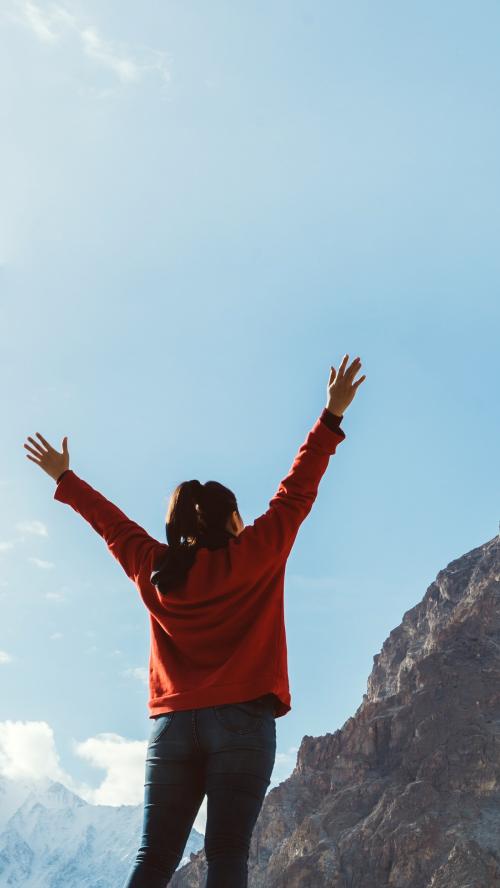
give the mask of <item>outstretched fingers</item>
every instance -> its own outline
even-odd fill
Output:
[[[348,354],[345,354],[340,365],[339,370],[339,375],[343,375],[346,367],[349,356]]]
[[[26,454],[28,457],[39,464],[45,461],[51,454],[55,453],[54,449],[38,431],[36,434],[43,443],[44,446],[30,436],[27,437],[27,441],[31,442],[32,446],[26,443],[22,446],[38,459],[34,459]]]
[[[37,459],[36,459],[28,454],[26,454],[26,457],[32,461],[34,461],[36,464],[41,465],[41,460]]]
[[[26,442],[24,445],[25,448],[35,455],[40,456],[46,454],[46,451],[32,438],[28,436],[27,440],[31,441],[34,447],[30,447]]]
[[[360,368],[361,364],[360,358],[356,357],[351,364],[345,374],[351,381],[353,378]]]
[[[40,433],[36,432],[36,434],[40,439],[47,449],[49,451],[53,451],[54,449],[49,443]]]
[[[363,375],[360,379],[355,382],[352,387],[353,389],[357,389],[358,386],[366,379],[366,375]]]
[[[361,368],[361,361],[359,356],[355,358],[346,370],[349,355],[345,354],[342,359],[338,371],[331,367],[329,385],[331,386],[333,382],[346,382],[350,383],[352,389],[356,389],[362,381],[366,380],[366,375],[363,375],[360,379],[353,383],[354,378]]]

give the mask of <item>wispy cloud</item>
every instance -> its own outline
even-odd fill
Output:
[[[45,598],[49,600],[58,601],[65,601],[66,599],[63,593],[62,592],[54,591],[47,591],[45,594]]]
[[[63,637],[63,634],[59,632],[54,632],[49,636],[51,640],[57,640]]]
[[[12,662],[12,657],[6,651],[2,650],[0,650],[0,664],[4,664],[7,663]]]
[[[42,522],[38,520],[30,520],[32,521],[17,522],[15,528],[22,534],[13,540],[5,541],[7,540],[0,541],[0,552],[4,551],[8,551],[14,548],[15,544],[25,542],[26,538],[24,534],[37,536],[48,537],[48,531],[46,525]]]
[[[141,74],[141,69],[139,65],[129,57],[123,56],[118,56],[111,46],[99,36],[95,28],[89,27],[84,29],[80,32],[83,48],[86,54],[92,58],[97,62],[110,69],[123,81],[136,81],[140,80]]]
[[[22,533],[38,536],[48,537],[48,530],[46,525],[40,521],[35,519],[30,521],[18,522],[14,527]]]
[[[46,42],[56,42],[58,38],[57,34],[52,30],[46,16],[43,13],[34,3],[28,2],[22,3],[22,10],[25,22],[30,26],[38,38]]]
[[[83,55],[92,60],[95,64],[108,69],[123,83],[139,82],[147,74],[156,74],[165,85],[171,78],[167,61],[168,53],[145,46],[135,47],[133,51],[123,44],[119,47],[112,41],[102,36],[94,25],[83,20],[59,4],[37,4],[28,0],[14,0],[8,17],[13,21],[28,28],[43,43],[56,47],[63,44],[72,37],[76,37]]]
[[[12,549],[14,547],[14,543],[10,541],[0,541],[0,552],[4,551],[8,551]]]
[[[149,678],[149,673],[148,668],[141,666],[137,667],[134,667],[123,670],[122,674],[127,677],[131,676],[132,677],[141,681],[147,685]]]
[[[38,558],[34,556],[29,556],[28,560],[35,564],[38,567],[42,569],[52,569],[55,565],[51,562]]]

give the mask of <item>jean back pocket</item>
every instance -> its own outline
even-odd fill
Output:
[[[232,733],[239,734],[246,734],[258,731],[260,728],[266,715],[266,707],[262,705],[259,701],[252,701],[215,705],[213,710],[218,721],[224,728]]]

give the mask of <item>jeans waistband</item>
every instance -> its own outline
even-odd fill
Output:
[[[251,702],[258,702],[263,704],[270,708],[274,714],[276,706],[276,696],[272,693],[266,693],[256,698],[252,698]]]

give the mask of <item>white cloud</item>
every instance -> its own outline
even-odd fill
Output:
[[[147,72],[156,73],[164,83],[168,83],[170,79],[166,52],[144,46],[135,49],[135,59],[127,47],[120,48],[99,34],[96,27],[78,18],[62,6],[54,4],[36,4],[30,0],[14,0],[8,17],[13,21],[30,29],[37,39],[47,44],[54,45],[61,44],[72,36],[76,36],[83,54],[100,66],[109,69],[124,83],[139,82]]]
[[[144,795],[144,766],[148,739],[141,741],[130,741],[115,733],[103,733],[82,742],[72,741],[75,754],[95,767],[105,771],[105,775],[97,789],[84,782],[76,781],[61,765],[52,728],[46,721],[8,721],[0,722],[0,775],[19,780],[27,779],[40,780],[47,778],[59,781],[69,789],[91,804],[121,805],[142,803]]]
[[[122,674],[127,677],[130,676],[137,679],[141,681],[147,685],[149,680],[149,671],[147,667],[140,666],[138,667],[134,667],[123,670]]]
[[[28,560],[34,563],[38,567],[44,569],[50,569],[54,567],[54,564],[51,562],[43,560],[33,556],[29,556]]]
[[[81,31],[81,39],[84,50],[87,55],[106,67],[110,68],[122,81],[139,81],[141,74],[140,67],[130,58],[117,56],[110,46],[99,36],[94,28],[88,27]]]
[[[19,522],[15,525],[17,530],[18,530],[22,533],[25,533],[34,535],[48,537],[48,531],[46,525],[42,522],[36,519],[31,521]]]
[[[105,771],[105,777],[96,789],[89,789],[84,797],[94,804],[118,805],[123,804],[137,804],[143,801],[144,767],[147,741],[130,741],[115,733],[101,733],[82,742],[74,742],[73,747],[75,753],[94,767]]]
[[[60,766],[57,752],[55,746],[53,732],[49,725],[42,721],[14,721],[8,720],[0,723],[0,774],[13,778],[34,778],[49,777],[55,780],[59,780],[67,785],[69,777]]]
[[[57,34],[52,30],[46,15],[33,3],[24,1],[22,9],[26,23],[30,26],[38,38],[45,42],[56,42],[58,38]]]
[[[14,547],[14,543],[13,542],[5,541],[0,541],[0,552],[4,551],[8,551]]]
[[[63,637],[63,634],[59,632],[54,632],[49,636],[51,640],[57,640]]]
[[[0,664],[12,662],[12,657],[6,651],[0,650]]]
[[[54,591],[49,591],[45,593],[45,597],[49,600],[60,601],[64,601],[66,600],[64,595],[60,592]]]

